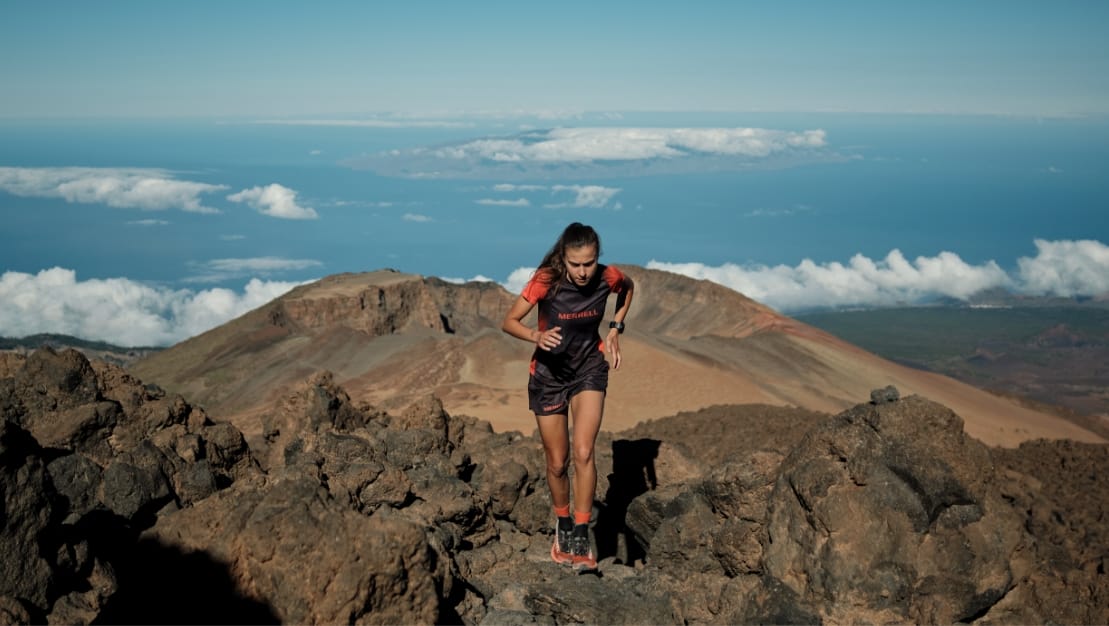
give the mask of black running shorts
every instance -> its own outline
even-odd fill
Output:
[[[564,382],[532,373],[528,384],[529,406],[532,412],[539,416],[569,413],[569,400],[582,391],[607,391],[607,386],[610,367],[602,352],[596,351],[596,357],[589,357],[577,374]]]

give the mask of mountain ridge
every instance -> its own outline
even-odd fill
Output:
[[[130,368],[139,377],[196,400],[212,414],[233,422],[249,436],[260,436],[262,415],[284,389],[317,371],[330,371],[354,399],[395,411],[429,393],[439,396],[449,412],[487,419],[498,430],[532,431],[535,419],[527,411],[525,386],[531,347],[500,332],[501,319],[516,296],[493,282],[458,283],[388,269],[370,272],[339,274],[302,286],[226,324],[135,362]],[[647,420],[715,405],[760,403],[836,413],[875,389],[890,385],[935,399],[967,417],[967,432],[992,444],[1012,446],[1035,437],[1103,441],[1100,437],[1058,418],[939,375],[914,370],[886,360],[715,283],[629,265],[619,266],[636,281],[636,297],[621,344],[625,363],[611,376],[604,428],[617,431]]]

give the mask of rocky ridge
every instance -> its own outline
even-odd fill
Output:
[[[504,314],[516,296],[492,282],[453,284],[435,278],[385,271],[335,275],[302,286],[234,320],[139,361],[127,368],[135,375],[202,406],[215,418],[231,421],[253,444],[261,435],[263,418],[291,387],[320,370],[327,370],[355,401],[396,413],[425,395],[437,395],[449,412],[480,416],[500,431],[532,429],[526,406],[526,375],[532,348],[499,330]],[[991,444],[1015,446],[1024,440],[1045,437],[1105,442],[1101,437],[1063,419],[937,375],[900,366],[788,317],[718,284],[632,266],[620,266],[636,283],[635,301],[621,345],[625,358],[621,373],[612,377],[604,429],[619,432],[641,421],[719,404],[771,404],[834,413],[847,409],[874,388],[892,384],[908,394],[925,395],[959,412],[969,433]]]
[[[1109,445],[1037,440],[1015,449],[991,448],[966,435],[959,415],[918,395],[901,398],[889,390],[836,415],[766,405],[716,406],[601,434],[597,447],[599,485],[594,535],[600,566],[596,573],[578,575],[549,561],[552,522],[539,440],[516,432],[496,432],[482,419],[447,413],[433,395],[389,413],[351,398],[328,371],[309,374],[262,415],[262,437],[251,447],[235,427],[213,419],[186,399],[147,385],[115,366],[48,349],[0,358],[0,623],[605,623],[842,623],[846,622],[1107,623],[1109,539],[1104,530],[1109,506]]]

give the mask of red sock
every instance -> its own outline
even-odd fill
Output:
[[[570,505],[568,504],[564,506],[554,506],[554,511],[557,517],[570,517]]]
[[[575,524],[589,524],[591,517],[591,509],[586,511],[575,511],[574,516]]]

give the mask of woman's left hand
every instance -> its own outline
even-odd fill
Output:
[[[608,352],[610,352],[612,356],[611,360],[612,364],[612,369],[617,370],[619,369],[621,362],[621,354],[619,346],[619,332],[615,329],[611,329],[608,333],[605,343]]]

